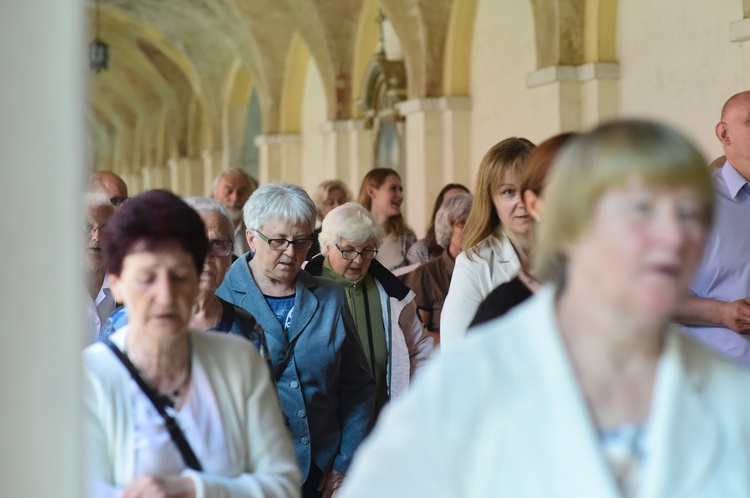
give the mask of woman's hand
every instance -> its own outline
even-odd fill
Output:
[[[124,491],[123,498],[195,498],[195,488],[191,479],[187,477],[177,476],[173,475],[165,476],[143,475],[134,480]]]
[[[332,469],[322,478],[318,489],[323,491],[322,498],[331,498],[336,490],[343,484],[343,480],[345,475],[339,472]]]

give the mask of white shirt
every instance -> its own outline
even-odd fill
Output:
[[[206,471],[222,474],[231,470],[230,457],[227,450],[225,431],[216,399],[203,367],[197,356],[192,354],[192,380],[183,406],[177,411],[168,409],[177,421],[195,454],[203,455],[199,462]],[[164,419],[157,411],[150,400],[137,385],[135,381],[130,382],[130,394],[134,409],[135,475],[177,475],[187,468],[181,455],[165,426]]]
[[[101,288],[95,300],[92,300],[88,293],[84,291],[87,317],[87,330],[85,340],[85,345],[87,346],[97,341],[102,327],[105,323],[116,307],[116,303],[109,287],[108,277],[105,277]]]

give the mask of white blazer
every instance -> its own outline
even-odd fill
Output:
[[[441,314],[440,333],[440,350],[446,352],[456,348],[462,340],[481,302],[497,287],[515,277],[520,269],[520,261],[510,241],[499,228],[476,246],[479,254],[473,253],[470,261],[465,251],[457,256],[448,294],[445,300]]]
[[[456,353],[444,355],[427,367],[404,398],[386,407],[371,437],[362,445],[344,484],[342,497],[536,497],[617,498],[620,492],[602,451],[595,426],[590,417],[554,320],[554,289],[546,288],[502,318],[480,326]],[[747,409],[750,398],[750,372],[723,360],[674,329],[670,331],[659,363],[646,439],[647,453],[637,496],[642,498],[687,497],[750,497],[750,417]]]

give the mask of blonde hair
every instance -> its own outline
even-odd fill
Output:
[[[367,191],[368,187],[378,189],[385,181],[390,176],[395,176],[401,180],[400,175],[394,170],[390,168],[376,168],[369,171],[363,179],[358,197],[358,202],[369,211],[371,211],[372,205],[372,200]],[[388,220],[385,229],[388,235],[395,239],[399,237],[401,233],[407,226],[402,214],[391,216]]]
[[[485,155],[479,168],[472,207],[464,231],[463,249],[471,261],[472,253],[478,254],[478,244],[497,229],[500,225],[500,220],[493,203],[493,197],[495,190],[500,184],[504,175],[508,172],[520,173],[523,169],[526,159],[534,147],[533,143],[524,138],[511,137],[501,141],[492,147]]]
[[[538,225],[534,259],[537,276],[543,280],[555,282],[560,288],[564,285],[566,268],[565,248],[576,242],[588,227],[597,204],[604,192],[623,186],[634,177],[651,187],[685,186],[692,189],[704,203],[706,215],[704,222],[708,226],[712,217],[713,191],[705,160],[696,147],[684,136],[670,127],[650,121],[624,120],[606,123],[575,139],[560,152],[553,163],[548,184],[544,191],[545,206],[544,219]]]
[[[344,182],[336,179],[324,181],[318,185],[311,196],[316,206],[318,220],[322,221],[323,217],[320,210],[332,191],[336,190],[340,190],[343,192],[347,202],[351,200],[352,196],[348,188]]]

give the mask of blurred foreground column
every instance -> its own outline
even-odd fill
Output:
[[[86,42],[83,32],[84,8],[80,0],[4,0],[0,6],[0,18],[4,19],[0,37],[0,202],[2,273],[0,296],[0,315],[2,322],[0,364],[0,497],[37,497],[78,498],[83,497],[80,380],[80,354],[84,340],[81,268],[83,241],[81,193],[86,174],[83,143],[85,117],[84,94],[88,75]]]

